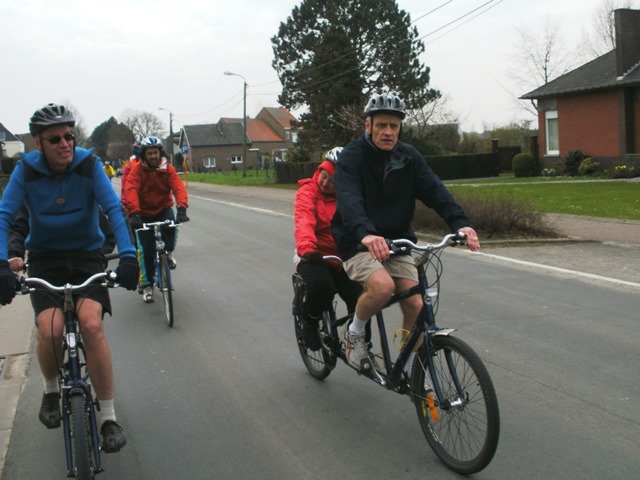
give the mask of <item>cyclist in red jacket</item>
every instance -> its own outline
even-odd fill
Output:
[[[346,303],[349,314],[354,311],[357,299],[363,289],[359,284],[350,280],[342,268],[334,262],[323,262],[323,255],[339,255],[331,231],[331,221],[336,210],[336,201],[333,180],[337,158],[342,148],[336,147],[327,153],[326,160],[321,163],[312,178],[300,180],[294,203],[294,231],[296,250],[294,261],[297,271],[305,281],[307,293],[303,307],[303,330],[307,347],[312,350],[317,350],[321,347],[318,332],[318,323],[323,311],[329,308],[336,291]]]
[[[131,227],[135,230],[142,227],[143,223],[157,222],[169,219],[181,223],[189,221],[186,211],[188,206],[188,197],[186,189],[175,168],[168,162],[159,139],[150,135],[141,142],[140,162],[136,162],[132,167],[127,177],[122,200],[129,217]],[[153,291],[150,280],[153,276],[155,249],[155,241],[152,230],[136,232],[138,244],[138,258],[140,263],[141,283],[139,290],[146,304],[153,302]],[[169,256],[170,267],[175,269],[176,263],[172,255],[176,241],[175,229],[165,229],[162,233]],[[173,215],[173,196],[177,205],[177,216]]]

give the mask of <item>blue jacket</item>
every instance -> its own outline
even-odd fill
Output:
[[[417,150],[408,144],[399,141],[393,151],[387,152],[379,149],[365,136],[348,144],[340,154],[334,179],[337,201],[337,210],[332,222],[332,232],[342,258],[347,259],[355,255],[362,239],[370,233],[390,239],[406,238],[415,242],[416,238],[411,226],[415,210],[415,201],[419,200],[439,214],[453,231],[471,225],[463,210]]]
[[[60,180],[56,179],[41,152],[36,150],[22,156],[11,176],[0,202],[0,259],[7,259],[8,232],[25,200],[29,211],[30,232],[25,242],[26,248],[31,252],[56,251],[96,251],[101,249],[105,238],[99,226],[98,204],[107,215],[114,231],[120,257],[135,257],[135,249],[131,242],[122,211],[120,201],[103,169],[101,161],[91,156],[92,150],[76,148],[69,169]]]

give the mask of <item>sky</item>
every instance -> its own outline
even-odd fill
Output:
[[[0,122],[13,133],[28,132],[28,120],[36,109],[50,102],[71,104],[88,133],[112,116],[121,121],[127,112],[152,112],[164,122],[168,132],[171,111],[174,132],[184,125],[215,123],[221,117],[242,117],[244,79],[247,83],[247,116],[254,118],[263,107],[276,107],[281,86],[271,65],[273,58],[271,39],[301,0],[109,0],[67,0],[60,2],[45,0],[0,1],[0,45],[4,46],[0,64]],[[529,28],[547,17],[560,26],[568,48],[573,49],[580,41],[582,30],[591,26],[593,13],[606,0],[397,0],[398,6],[409,13],[427,49],[420,60],[431,69],[431,85],[447,96],[447,108],[459,118],[463,130],[481,131],[487,127],[533,118],[516,106],[515,96],[527,93],[514,86],[508,73],[510,59],[518,49],[518,28]],[[225,70],[242,76],[224,76]]]

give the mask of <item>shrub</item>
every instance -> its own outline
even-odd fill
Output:
[[[575,176],[579,175],[579,169],[580,165],[585,159],[590,157],[579,150],[570,151],[567,156],[564,160],[565,170],[565,175]]]
[[[526,153],[519,153],[514,156],[512,162],[512,169],[515,177],[530,177],[534,175],[534,158],[532,154]]]
[[[464,209],[473,226],[479,233],[482,239],[498,238],[503,239],[528,238],[534,237],[541,238],[559,238],[559,233],[546,222],[544,214],[535,210],[525,202],[516,200],[511,196],[498,195],[493,197],[481,196],[471,193],[456,192],[456,199]],[[412,225],[415,230],[433,234],[442,234],[449,233],[448,227],[435,211],[426,207],[420,202],[416,202],[416,211]]]
[[[598,162],[595,162],[590,156],[581,162],[578,168],[578,173],[583,176],[595,174],[598,171],[600,166]]]

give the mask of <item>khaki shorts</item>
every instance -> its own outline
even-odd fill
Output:
[[[412,280],[418,283],[418,275],[413,258],[409,255],[399,255],[391,256],[388,260],[383,263],[373,259],[368,251],[359,253],[344,262],[343,266],[350,279],[365,285],[371,274],[380,269],[384,268],[392,278],[400,278]]]

